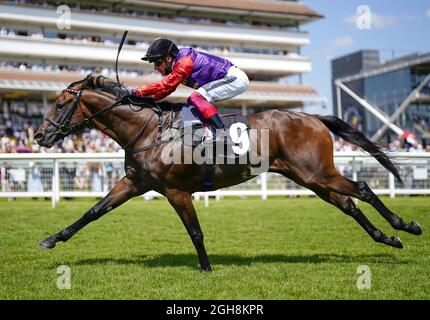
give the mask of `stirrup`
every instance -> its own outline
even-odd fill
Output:
[[[207,135],[203,135],[201,139],[201,144],[204,146],[211,146],[217,142],[218,140],[219,142],[219,137],[214,137],[213,135],[209,136]]]
[[[211,129],[211,133],[209,136],[206,132],[206,134],[202,136],[201,140],[201,144],[204,146],[211,146],[221,141],[222,141],[223,135],[219,134],[218,133],[217,135],[218,131],[215,131],[215,134]],[[219,131],[223,131],[222,129],[218,129]]]

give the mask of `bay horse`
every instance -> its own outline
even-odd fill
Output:
[[[160,118],[166,111],[157,112],[156,103],[150,98],[140,99],[144,107],[138,113],[126,103],[119,101],[115,93],[120,85],[104,76],[90,74],[85,79],[72,83],[60,95],[39,127],[34,137],[39,145],[49,147],[69,134],[89,126],[96,128],[110,137],[125,149],[125,175],[114,186],[107,195],[75,222],[63,230],[39,242],[42,248],[52,248],[60,241],[65,242],[85,226],[132,198],[154,190],[165,196],[176,211],[183,223],[197,251],[202,272],[211,272],[211,266],[204,245],[204,237],[192,201],[192,193],[202,190],[201,178],[204,173],[201,165],[193,164],[164,164],[161,160],[163,150],[182,141],[172,141],[164,143],[156,143],[159,132],[172,124],[167,116]],[[420,225],[414,221],[407,223],[385,206],[364,181],[355,182],[344,177],[336,170],[333,160],[333,142],[330,131],[372,155],[385,168],[401,181],[397,168],[379,146],[367,139],[362,133],[335,116],[323,116],[274,109],[247,116],[252,129],[269,128],[269,166],[268,171],[280,174],[311,190],[325,201],[335,206],[358,222],[374,241],[398,248],[404,247],[397,236],[388,237],[373,225],[355,204],[352,197],[370,204],[385,218],[394,229],[417,235],[423,233]],[[213,179],[212,191],[241,183],[254,177],[247,175],[248,164],[231,165],[227,164],[216,164],[216,169]],[[177,122],[180,117],[179,112],[174,112],[172,121]],[[164,107],[176,107],[170,102],[159,102]]]

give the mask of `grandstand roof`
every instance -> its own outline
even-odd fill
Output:
[[[182,10],[203,10],[206,8],[210,8],[220,10],[228,10],[230,14],[235,14],[234,10],[243,11],[248,11],[247,14],[265,13],[291,15],[297,15],[310,21],[319,18],[323,18],[323,16],[317,12],[307,7],[300,3],[290,1],[246,0],[207,0],[203,1],[199,0],[170,0],[148,1],[143,0],[141,1],[129,1],[125,0],[124,3],[131,2],[154,6],[164,6],[169,4],[174,5],[183,5]]]
[[[71,22],[72,28],[61,30],[62,33],[78,33],[111,37],[119,37],[125,29],[129,31],[129,38],[136,41],[149,40],[159,36],[165,37],[182,43],[203,45],[207,44],[248,48],[267,48],[294,51],[310,42],[307,32],[295,30],[283,30],[275,28],[266,28],[221,24],[191,23],[180,21],[161,19],[143,18],[97,12],[92,13],[76,11],[71,16]],[[2,25],[15,27],[20,29],[24,26],[38,29],[42,28],[47,31],[58,32],[58,14],[51,8],[4,5],[0,3],[0,21]],[[285,22],[287,18],[282,15],[278,18]],[[222,13],[221,17],[226,18],[229,13]],[[270,18],[271,22],[277,18]],[[245,11],[244,16],[249,15]]]

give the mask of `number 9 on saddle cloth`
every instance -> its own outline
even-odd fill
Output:
[[[214,139],[214,149],[216,152],[216,157],[233,158],[237,158],[248,153],[250,145],[248,132],[250,128],[249,124],[248,117],[237,114],[227,114],[221,116],[225,125],[225,129],[221,129],[217,130],[211,127],[212,132],[217,135],[217,139]],[[200,112],[190,105],[184,105],[181,110],[181,125],[184,129],[184,145],[195,147],[201,144],[202,138],[205,134],[205,126],[207,126],[204,119],[200,114]]]

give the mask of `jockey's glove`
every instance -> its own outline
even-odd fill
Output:
[[[130,96],[130,92],[124,87],[116,87],[115,86],[114,91],[116,95],[120,100],[124,98],[125,97]]]

